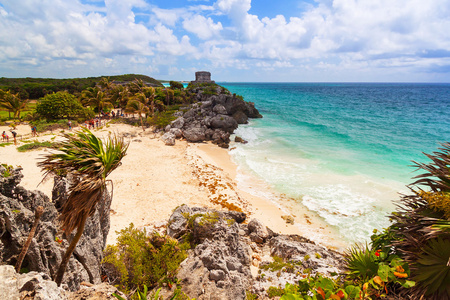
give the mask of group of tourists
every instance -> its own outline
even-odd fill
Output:
[[[7,131],[3,131],[2,136],[2,141],[5,142],[5,140],[8,144],[9,140],[9,135],[5,132]],[[14,144],[17,145],[16,136],[17,138],[17,133],[15,131],[11,130],[9,131],[11,132],[14,142]]]
[[[102,126],[102,120],[100,118],[96,117],[95,119],[86,120],[85,123],[85,127],[89,129],[93,129],[98,128]]]

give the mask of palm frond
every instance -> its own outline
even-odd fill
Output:
[[[116,136],[110,138],[104,143],[87,129],[83,128],[81,131],[77,132],[73,135],[68,134],[64,134],[66,140],[62,142],[58,153],[52,153],[45,156],[45,159],[37,164],[40,168],[44,170],[44,179],[49,176],[61,174],[71,173],[76,178],[69,188],[69,196],[62,208],[62,212],[60,218],[62,222],[62,227],[68,235],[79,225],[85,214],[90,216],[94,213],[96,205],[105,190],[105,181],[107,176],[121,164],[121,160],[126,154],[128,144],[123,139]]]

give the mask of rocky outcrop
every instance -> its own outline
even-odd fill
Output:
[[[15,265],[23,245],[27,238],[31,227],[34,221],[34,211],[39,205],[45,208],[36,232],[22,264],[23,272],[34,271],[43,273],[51,279],[55,275],[63,255],[74,233],[68,238],[59,230],[58,221],[58,210],[67,198],[68,180],[61,177],[56,179],[51,202],[46,195],[38,191],[29,191],[18,185],[22,177],[21,168],[15,168],[9,176],[0,176],[0,263],[4,264]],[[67,285],[70,290],[74,291],[79,288],[81,282],[100,283],[100,265],[109,229],[109,211],[111,200],[108,194],[105,194],[94,215],[88,218],[83,234],[68,264],[62,283]],[[4,168],[0,165],[0,174],[4,174]]]
[[[232,95],[225,89],[216,85],[213,94],[209,91],[215,86],[200,87],[192,88],[191,91],[198,102],[190,106],[174,121],[169,126],[165,128],[166,133],[175,128],[181,130],[184,138],[190,142],[194,142],[211,141],[221,147],[227,148],[230,141],[229,137],[239,125],[248,123],[248,118],[260,118],[262,117],[252,102],[245,102],[240,96]],[[207,94],[205,89],[209,89]]]
[[[239,212],[223,212],[202,208],[190,207],[183,205],[175,210],[168,222],[167,234],[181,241],[187,238],[195,244],[188,257],[181,265],[177,277],[181,281],[182,291],[189,296],[198,299],[246,299],[246,290],[256,294],[261,299],[267,299],[266,290],[271,286],[284,286],[286,282],[295,283],[306,274],[320,273],[326,275],[340,272],[340,267],[343,263],[342,256],[338,253],[327,249],[305,238],[295,235],[278,235],[265,226],[259,220],[253,219],[247,224],[242,223],[246,220],[246,214]],[[286,266],[280,269],[273,269],[269,266],[275,257],[283,260]]]
[[[245,299],[245,291],[252,283],[248,281],[251,276],[250,268],[251,262],[250,247],[239,234],[240,229],[237,222],[244,219],[241,212],[229,214],[224,212],[213,211],[203,208],[191,208],[184,205],[177,209],[169,219],[168,234],[179,239],[187,238],[188,231],[197,245],[186,260],[181,265],[177,276],[181,283],[182,289],[188,296],[198,299]]]
[[[127,297],[115,287],[105,283],[94,285],[86,283],[82,283],[82,287],[76,292],[65,291],[62,287],[58,287],[56,283],[50,279],[48,275],[44,273],[32,272],[20,274],[15,272],[14,267],[9,265],[4,265],[0,267],[0,295],[2,300],[16,300],[23,299],[46,300],[109,300],[118,300],[112,293],[115,293],[125,298]]]
[[[24,274],[16,273],[13,266],[8,265],[0,266],[0,294],[2,300],[16,300],[23,299],[46,300],[59,300],[68,299],[68,292],[61,288],[44,273],[32,272]]]

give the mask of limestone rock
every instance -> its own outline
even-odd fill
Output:
[[[256,219],[252,219],[248,224],[248,229],[250,233],[250,239],[255,242],[260,243],[262,243],[269,237],[269,233],[266,227],[260,221]]]
[[[185,130],[183,130],[183,135],[186,139],[187,141],[192,142],[200,142],[205,140],[205,130],[202,128],[201,128],[192,127]]]
[[[175,145],[175,140],[176,136],[172,133],[170,132],[166,132],[161,138],[162,141],[164,141],[165,145],[171,146]]]
[[[43,273],[31,272],[22,274],[16,273],[13,266],[9,265],[0,265],[0,295],[2,300],[15,300],[24,299],[47,300],[64,300],[68,299],[68,292],[57,286],[55,282],[50,280],[49,276]]]
[[[229,116],[225,115],[217,115],[211,119],[211,127],[214,129],[220,129],[226,132],[231,133],[238,127],[238,124],[235,119]]]
[[[167,234],[181,241],[188,236],[196,245],[194,249],[189,251],[188,258],[181,264],[177,277],[181,282],[182,291],[190,297],[201,300],[206,299],[245,299],[247,290],[257,294],[259,299],[267,299],[267,289],[271,286],[283,286],[287,283],[295,284],[301,277],[297,274],[302,274],[308,268],[313,275],[319,272],[326,275],[341,272],[340,267],[343,262],[342,255],[316,244],[305,238],[294,235],[278,235],[265,226],[258,219],[252,219],[248,224],[244,224],[246,214],[237,212],[224,212],[183,205],[175,210],[168,223]],[[290,267],[283,270],[271,270],[266,268],[263,272],[266,276],[252,275],[251,269],[270,264],[271,256],[275,255],[282,258]],[[237,222],[229,222],[230,218]],[[255,239],[258,243],[252,242]]]
[[[15,186],[8,185],[12,180],[0,180],[0,191],[12,196],[10,197],[0,193],[0,263],[14,265],[31,228],[34,221],[34,211],[37,206],[43,206],[44,210],[39,225],[22,264],[22,267],[30,271],[35,271],[44,273],[50,278],[55,275],[69,242],[61,233],[58,226],[58,211],[67,197],[68,180],[64,178],[56,178],[53,193],[53,203],[40,191],[28,191],[17,185],[21,180],[14,181]],[[68,264],[63,281],[73,291],[79,288],[79,284],[83,281],[94,283],[100,283],[100,263],[103,257],[103,253],[109,228],[109,213],[111,198],[105,193],[104,198],[99,202],[96,212],[87,220],[83,234]],[[15,169],[13,173],[15,178],[19,178],[20,169]],[[61,245],[56,241],[56,237],[63,239]],[[75,235],[75,231],[69,239]]]
[[[242,111],[238,111],[234,113],[232,117],[235,119],[238,124],[247,124],[248,122],[248,116]]]
[[[243,218],[243,214],[229,214],[202,208],[190,208],[186,206],[181,206],[175,210],[169,221],[168,234],[179,239],[183,233],[190,232],[197,245],[186,260],[181,265],[177,277],[181,282],[182,290],[190,297],[198,299],[245,299],[245,291],[250,286],[251,280],[250,266],[251,262],[250,249],[247,243],[240,237],[238,223],[226,221],[235,218],[239,220]]]
[[[225,115],[227,114],[227,110],[226,109],[223,105],[219,104],[218,104],[214,106],[213,111],[214,112],[217,114],[221,114]]]
[[[183,128],[185,121],[183,117],[179,117],[171,123],[171,128],[176,128],[180,129]]]
[[[89,286],[87,287],[83,287],[79,290],[70,294],[69,296],[69,300],[117,300],[116,296],[111,295],[114,293],[117,294],[126,300],[126,295],[119,291],[117,288],[106,283],[101,283],[101,284]]]
[[[177,128],[171,128],[169,132],[174,135],[176,139],[178,139],[182,137],[182,133],[181,129]]]

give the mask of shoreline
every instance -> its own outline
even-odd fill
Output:
[[[337,230],[329,225],[316,214],[304,207],[293,199],[290,199],[271,190],[265,183],[251,175],[245,174],[246,178],[250,178],[250,186],[247,186],[254,191],[249,191],[239,183],[237,176],[242,174],[242,170],[239,169],[237,164],[233,161],[228,149],[220,148],[213,144],[209,143],[202,144],[193,144],[197,153],[205,162],[217,166],[234,184],[235,191],[239,197],[245,199],[248,204],[246,213],[248,213],[247,220],[253,218],[257,218],[266,226],[275,232],[285,234],[297,234],[307,238],[328,248],[339,251],[343,251],[348,245],[340,239]],[[287,216],[293,217],[294,224],[288,223],[286,219]],[[271,196],[270,199],[260,193],[256,196],[255,190]]]
[[[241,188],[237,179],[239,171],[227,150],[210,143],[189,143],[184,140],[177,140],[175,146],[167,146],[151,131],[123,124],[109,124],[111,125],[92,131],[98,136],[105,137],[111,134],[123,135],[130,144],[127,154],[124,158],[120,167],[107,178],[113,181],[114,193],[111,208],[111,226],[106,244],[115,244],[117,236],[117,232],[133,223],[137,227],[158,228],[164,226],[173,210],[180,205],[201,206],[221,210],[238,207],[248,214],[247,219],[257,218],[274,232],[286,234],[298,234],[329,248],[340,251],[347,245],[338,240],[330,227],[310,212],[296,205],[295,201],[283,201],[283,205],[276,201],[253,194]],[[53,181],[49,180],[39,185],[42,179],[42,174],[35,164],[48,149],[42,149],[19,153],[13,144],[5,147],[0,147],[1,162],[15,166],[22,165],[24,177],[20,185],[31,190],[40,190],[51,199]],[[40,141],[50,140],[61,133],[41,133],[36,139]],[[19,125],[17,132],[25,136],[31,132],[28,125]],[[288,215],[294,218],[294,224],[288,224],[284,218]],[[254,179],[255,188],[263,186]],[[6,130],[7,126],[0,126],[1,131]],[[285,207],[287,203],[291,203],[290,207]],[[18,140],[18,146],[22,143]]]

